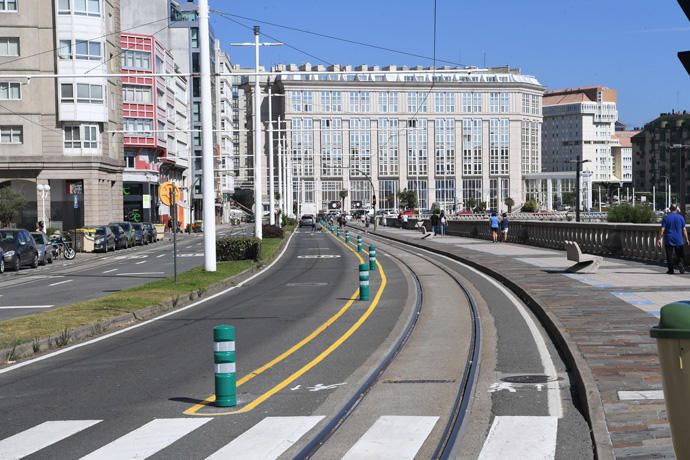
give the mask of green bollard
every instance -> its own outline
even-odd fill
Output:
[[[346,230],[345,233],[345,243],[348,244],[349,244],[350,239],[350,235],[349,230]]]
[[[236,396],[236,377],[235,354],[235,331],[234,326],[221,325],[213,328],[214,342],[215,392],[216,397],[215,401],[215,405],[219,407],[229,407],[237,405]]]
[[[340,235],[340,230],[338,227],[336,231],[336,235],[339,239]]]
[[[369,282],[369,269],[367,264],[359,264],[359,281],[360,285],[359,292],[359,300],[369,300],[370,293]]]
[[[357,235],[357,252],[360,253],[362,252],[362,237],[359,235]]]
[[[377,266],[376,265],[376,247],[370,244],[369,249],[369,269],[372,270],[376,270]]]

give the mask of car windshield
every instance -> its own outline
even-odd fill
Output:
[[[106,233],[106,231],[104,227],[103,227],[96,228],[96,232],[95,230],[96,235],[105,235]]]
[[[143,228],[144,227],[140,224],[133,224],[134,229],[137,230],[142,230]]]
[[[110,226],[111,230],[115,233],[119,233],[121,230],[117,227],[119,226]]]
[[[44,234],[40,232],[32,232],[31,234],[37,244],[46,244],[46,239]]]

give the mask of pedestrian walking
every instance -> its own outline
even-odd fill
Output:
[[[39,221],[37,225],[37,227],[35,231],[38,232],[45,233],[44,223],[43,221]]]
[[[497,216],[496,212],[492,212],[492,213],[490,217],[490,226],[492,237],[493,242],[496,243],[498,240],[499,224],[499,220]]]
[[[364,218],[365,232],[369,233],[368,232],[368,231],[370,224],[370,218],[368,214],[366,214]]]
[[[439,229],[439,219],[440,221],[438,214],[433,213],[430,218],[431,224],[431,232],[436,236]]]
[[[507,215],[507,213],[503,213],[501,217],[500,223],[500,227],[504,243],[508,241],[508,225],[509,221]]]
[[[439,221],[440,219],[440,226],[441,234],[443,237],[446,233],[447,220],[445,214],[446,213],[442,210],[440,214]]]
[[[662,220],[661,226],[657,238],[657,246],[661,247],[663,239],[665,250],[668,270],[666,274],[673,274],[675,266],[677,262],[681,274],[685,273],[684,258],[684,253],[685,245],[690,244],[686,227],[686,223],[684,217],[677,212],[677,206],[672,204],[669,212]]]

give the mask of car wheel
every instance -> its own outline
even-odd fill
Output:
[[[3,258],[0,258],[0,274],[4,273],[5,269],[5,265],[4,260]]]
[[[38,253],[34,253],[34,254],[31,265],[32,268],[37,268],[39,265],[39,260]]]
[[[46,257],[47,257],[45,253],[44,253],[43,257],[40,261],[39,259],[39,265],[43,265],[42,266],[47,264]]]
[[[16,254],[15,256],[13,266],[13,270],[18,271],[20,270],[21,266],[20,260],[18,256]]]
[[[52,255],[48,255],[47,258],[47,262],[48,264],[52,264],[53,263],[53,259]]]

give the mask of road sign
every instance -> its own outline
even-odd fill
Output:
[[[171,206],[179,202],[181,198],[181,193],[179,187],[171,182],[164,182],[159,188],[159,197],[162,203],[167,206]],[[171,202],[171,194],[173,199]]]
[[[339,201],[330,201],[329,204],[329,209],[340,209],[341,207],[341,202]]]
[[[352,201],[352,208],[355,209],[361,209],[362,207],[362,201],[361,201],[355,200],[357,201]]]
[[[151,209],[151,196],[150,194],[146,194],[142,196],[142,205],[143,209]]]

